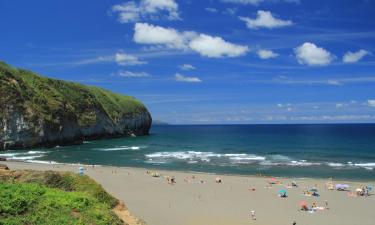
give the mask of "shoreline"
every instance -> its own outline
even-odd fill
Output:
[[[58,165],[81,166],[85,166],[89,167],[93,166],[98,167],[133,169],[156,170],[155,171],[188,173],[195,174],[201,174],[223,176],[247,177],[256,178],[268,178],[272,177],[280,179],[285,179],[318,180],[327,180],[332,179],[337,181],[346,182],[360,182],[364,183],[369,182],[375,182],[375,176],[372,180],[370,179],[357,179],[359,180],[349,178],[345,179],[335,179],[331,177],[305,177],[281,176],[267,175],[259,174],[261,175],[251,174],[242,174],[228,173],[212,172],[198,171],[190,170],[168,169],[161,169],[156,167],[152,167],[120,166],[108,165],[94,164],[72,163],[62,163],[53,161],[51,164],[47,161],[37,160],[30,161],[14,160],[7,160],[0,162],[0,164],[8,162],[23,163],[35,164],[48,165]]]
[[[146,168],[81,165],[86,168],[84,173],[100,184],[112,195],[126,204],[129,210],[135,217],[145,220],[147,224],[156,225],[222,225],[226,224],[243,225],[247,224],[262,225],[272,225],[291,224],[296,220],[297,224],[312,225],[320,224],[341,225],[372,225],[375,218],[373,212],[375,208],[375,194],[368,197],[351,197],[345,192],[326,190],[325,185],[328,179],[305,178],[277,178],[281,183],[267,187],[267,177],[228,175],[162,170]],[[54,164],[39,164],[27,162],[18,162],[4,161],[10,169],[21,169],[71,171],[78,174],[80,165]],[[309,206],[315,203],[321,210],[312,213],[308,212],[299,212],[299,203],[303,199]],[[320,197],[304,196],[301,192],[316,185],[319,189]],[[349,184],[351,190],[364,185],[374,185],[375,182],[366,182],[344,181],[344,183]],[[276,195],[280,189],[285,189],[288,193],[288,198],[281,198]],[[294,179],[300,186],[297,188],[287,187]],[[250,210],[255,210],[257,220],[250,220]],[[175,177],[176,184],[172,185],[165,179]],[[222,184],[214,182],[217,177],[222,178]],[[328,201],[330,209],[324,209],[325,200]],[[158,172],[160,177],[151,177],[154,171]]]

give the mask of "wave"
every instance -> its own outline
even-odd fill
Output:
[[[47,152],[48,154],[48,151],[26,151],[28,152],[22,151],[18,151],[16,152],[9,152],[1,154],[0,153],[0,157],[3,157],[7,159],[8,160],[12,160],[25,161],[44,157]]]
[[[57,165],[55,164],[60,164],[60,163],[53,161],[49,161],[35,160],[28,160],[26,161],[31,163],[46,164],[52,164]]]
[[[375,162],[365,163],[356,163],[348,162],[348,165],[351,166],[363,168],[369,170],[374,170],[375,168]]]
[[[140,148],[144,148],[145,147],[137,146],[117,146],[119,147],[107,148],[100,148],[95,150],[104,151],[116,151],[131,150],[136,151],[142,149]]]
[[[302,159],[294,159],[291,157],[279,154],[275,155],[260,155],[240,153],[223,154],[212,152],[188,151],[176,151],[174,152],[158,152],[147,154],[145,154],[146,159],[146,163],[164,164],[174,162],[181,162],[190,164],[205,163],[216,165],[238,165],[245,164],[262,166],[267,167],[277,166],[294,167],[314,167],[327,166],[334,169],[355,168],[363,168],[369,170],[375,170],[375,163],[353,163],[351,162],[347,163],[337,162],[315,161],[310,161]]]
[[[248,163],[265,160],[265,157],[259,156],[257,155],[240,153],[238,154],[224,154],[209,152],[187,151],[182,151],[180,152],[158,152],[145,155],[149,161],[153,161],[159,163],[162,161],[180,160],[181,161],[185,160],[189,163],[207,162],[216,161],[230,161],[238,163]]]

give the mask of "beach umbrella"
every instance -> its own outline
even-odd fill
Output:
[[[284,196],[287,194],[287,191],[283,189],[282,189],[278,191],[279,195]]]
[[[312,192],[318,192],[318,189],[315,187],[314,187],[309,190]]]

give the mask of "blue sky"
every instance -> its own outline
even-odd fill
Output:
[[[0,37],[0,59],[15,66],[29,69],[50,77],[98,86],[120,93],[131,95],[143,101],[156,119],[178,124],[257,123],[328,123],[351,122],[375,122],[375,1],[345,0],[336,1],[278,0],[223,0],[187,1],[177,0],[107,1],[76,0],[52,1],[48,0],[28,1],[0,1],[0,24],[2,29]]]

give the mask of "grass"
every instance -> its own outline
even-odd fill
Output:
[[[122,224],[122,221],[110,210],[119,202],[110,195],[99,185],[87,176],[81,176],[71,173],[46,172],[28,171],[13,171],[6,176],[0,176],[0,225],[26,224],[33,225],[59,225],[82,224],[111,225]]]
[[[120,95],[97,87],[87,86],[77,83],[47,78],[38,75],[30,71],[14,68],[0,61],[0,104],[3,105],[11,103],[15,106],[25,109],[30,113],[30,117],[34,116],[36,120],[43,119],[55,124],[59,124],[61,118],[71,118],[76,120],[80,126],[87,126],[96,123],[97,110],[107,114],[112,121],[117,121],[122,118],[136,115],[148,111],[141,102],[134,98],[129,96]]]

